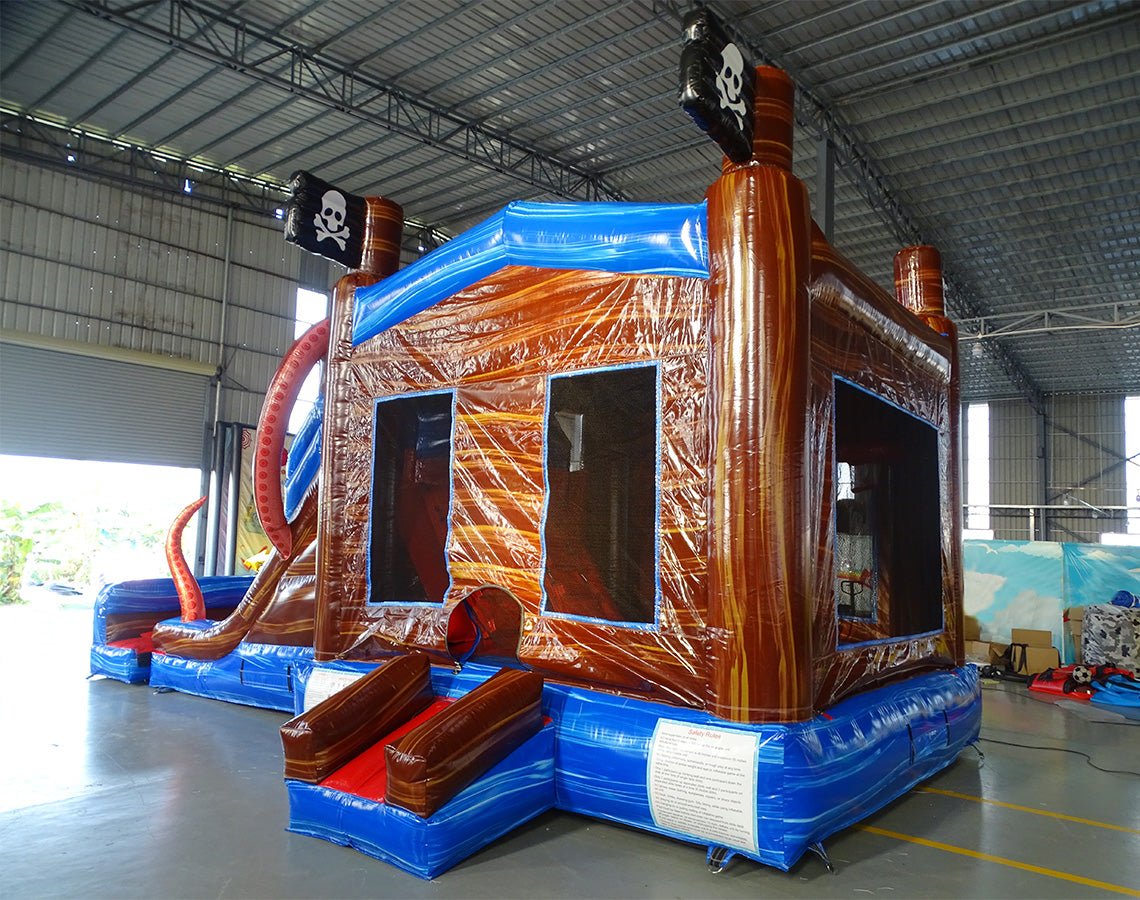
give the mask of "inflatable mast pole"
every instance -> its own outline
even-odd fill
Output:
[[[794,87],[786,74],[771,67],[757,69],[752,158],[740,164],[725,158],[721,175],[707,192],[714,342],[726,349],[712,356],[712,457],[714,461],[709,584],[709,613],[712,655],[711,711],[722,718],[742,722],[802,721],[812,716],[812,672],[806,469],[809,387],[810,310],[807,290],[810,262],[810,217],[807,190],[791,172]]]
[[[949,503],[948,519],[952,530],[949,559],[943,561],[943,572],[948,573],[947,588],[951,593],[952,608],[961,611],[963,606],[963,585],[961,576],[962,530],[962,510],[959,461],[960,447],[960,368],[958,354],[958,339],[956,325],[945,315],[941,259],[939,251],[930,245],[916,245],[901,249],[894,257],[894,276],[896,296],[899,303],[920,318],[928,327],[949,339],[952,349],[948,404],[949,435],[940,436],[940,450],[947,460],[947,497],[942,498],[943,505]],[[947,654],[960,666],[964,664],[963,624],[960,620],[944,623],[948,641]]]
[[[337,379],[349,371],[352,354],[352,328],[356,289],[379,281],[399,270],[404,211],[398,203],[381,197],[366,197],[363,247],[359,267],[340,278],[333,289],[329,351],[325,377],[326,417],[322,456],[322,475],[320,481],[320,510],[337,509],[335,497],[340,488],[329,475],[331,461],[347,449],[337,444],[344,442],[344,429],[327,427],[336,416]],[[315,614],[315,652],[317,660],[329,660],[346,647],[352,636],[340,634],[336,624],[342,620],[341,606],[344,601],[341,590],[320,589],[318,593]],[[328,518],[321,516],[319,525],[317,574],[319,585],[336,584],[329,580],[329,550],[332,540],[327,536]],[[354,529],[356,546],[341,549],[341,554],[366,559],[367,528]]]

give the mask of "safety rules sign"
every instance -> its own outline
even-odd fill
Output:
[[[648,764],[648,789],[651,812],[657,827],[697,838],[708,844],[757,853],[757,777],[759,735],[721,728],[697,726],[677,721],[663,719],[658,722],[650,746]]]

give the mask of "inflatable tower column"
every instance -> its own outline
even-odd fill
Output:
[[[948,589],[951,593],[951,608],[961,611],[963,603],[962,564],[962,511],[959,462],[960,446],[960,410],[958,342],[956,325],[945,315],[941,259],[937,249],[927,245],[905,247],[894,256],[894,276],[896,296],[899,303],[917,316],[930,328],[948,338],[952,346],[951,367],[948,397],[949,434],[940,435],[940,454],[947,462],[945,470],[948,474],[945,482],[940,486],[944,506],[949,503],[949,517],[943,516],[952,531],[949,543],[951,558],[943,560],[943,572],[948,574]],[[959,665],[964,664],[963,626],[960,621],[944,623],[948,641],[947,654]]]
[[[810,217],[807,190],[791,172],[794,89],[786,73],[764,66],[756,71],[755,116],[752,159],[742,163],[724,162],[722,175],[707,191],[714,349],[711,366],[712,457],[713,461],[709,593],[712,663],[710,710],[724,719],[743,722],[801,721],[812,715],[812,676],[808,538],[806,437],[808,429],[810,322],[807,286],[810,263]]]
[[[349,372],[352,353],[352,333],[355,292],[357,288],[372,284],[396,272],[399,267],[400,249],[403,230],[403,210],[399,204],[381,197],[366,197],[362,252],[359,266],[339,279],[333,290],[330,344],[325,386],[326,416],[324,424],[320,508],[324,510],[336,509],[335,500],[342,488],[344,455],[342,445],[345,439],[346,424],[338,412],[342,406],[336,402],[343,390],[343,380]],[[327,516],[322,514],[318,536],[318,586],[315,626],[315,659],[322,660],[333,658],[351,642],[352,636],[341,635],[335,624],[342,620],[341,605],[347,601],[342,590],[330,589],[330,585],[340,584],[338,572],[331,571],[354,553],[363,553],[367,528],[358,529],[359,545],[349,548],[334,548],[326,534]]]

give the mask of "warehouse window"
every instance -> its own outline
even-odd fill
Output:
[[[967,444],[966,449],[967,513],[965,526],[968,531],[985,532],[991,530],[990,501],[990,426],[989,407],[987,403],[974,403],[967,407]],[[993,538],[991,533],[966,535]]]
[[[297,292],[294,339],[298,338],[312,326],[326,318],[328,314],[328,298],[325,293],[299,288]],[[291,412],[287,428],[288,434],[297,434],[310,412],[320,392],[323,368],[323,364],[313,368],[303,383],[297,400]]]
[[[937,428],[866,391],[838,379],[835,383],[835,586],[841,644],[936,631],[942,624],[941,513]]]
[[[1129,396],[1124,399],[1124,417],[1126,505],[1140,508],[1140,396]],[[1130,509],[1127,515],[1127,534],[1140,535],[1140,509]]]
[[[375,404],[373,473],[369,535],[370,557],[368,598],[371,603],[441,603],[450,583],[446,551],[449,523],[451,483],[451,449],[454,393],[442,392],[379,399]]]
[[[656,619],[657,427],[657,366],[639,366],[549,378],[545,428],[546,440],[544,463],[547,497],[542,534],[545,559],[544,582],[545,610],[551,612],[593,619],[648,624]]]

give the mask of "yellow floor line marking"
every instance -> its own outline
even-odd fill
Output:
[[[1029,807],[953,791],[928,787],[915,788],[915,792],[936,794],[966,800],[993,805],[1001,807],[1107,829],[1140,835],[1140,830],[1084,818]]]
[[[1140,898],[1140,891],[1123,886],[1112,884],[993,855],[983,853],[956,846],[867,825],[856,825],[855,828],[874,834],[999,864],[1042,875],[1133,897]]]

